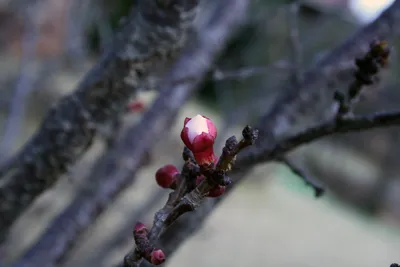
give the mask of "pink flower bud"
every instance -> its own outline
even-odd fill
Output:
[[[159,186],[163,188],[173,188],[175,183],[176,183],[177,177],[179,173],[178,169],[173,165],[165,165],[165,166],[159,169],[158,170],[155,175],[156,180]]]
[[[151,258],[150,262],[155,265],[159,265],[163,263],[164,262],[166,258],[164,252],[160,249],[156,249],[151,253],[150,258]]]
[[[186,118],[184,122],[184,127],[181,133],[181,138],[184,144],[192,151],[197,163],[201,165],[213,163],[215,161],[215,157],[213,149],[214,142],[217,136],[217,130],[214,124],[210,119],[202,115],[198,115],[192,118]]]

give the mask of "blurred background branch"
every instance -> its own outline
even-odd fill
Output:
[[[247,125],[259,125],[264,141],[240,155],[237,164],[248,167],[235,170],[234,180],[238,181],[226,197],[208,200],[196,212],[183,216],[163,236],[158,244],[166,252],[171,266],[213,266],[272,265],[319,266],[320,262],[330,262],[342,266],[387,266],[396,261],[400,247],[398,228],[400,220],[400,180],[398,176],[397,152],[400,144],[397,127],[374,129],[361,133],[333,135],[298,149],[286,155],[292,169],[280,164],[249,164],[244,160],[257,151],[268,151],[280,142],[300,135],[309,128],[334,130],[335,124],[327,122],[336,112],[337,104],[333,97],[333,92],[345,92],[354,77],[354,58],[363,55],[373,39],[386,38],[392,48],[390,68],[381,73],[381,81],[365,88],[353,110],[355,117],[347,119],[350,125],[355,120],[369,127],[370,118],[388,118],[397,122],[398,101],[398,50],[399,1],[392,1],[392,6],[369,25],[358,15],[367,8],[354,6],[364,1],[342,0],[313,0],[293,1],[251,0],[248,17],[212,63],[203,54],[183,63],[186,67],[177,69],[180,78],[194,70],[196,78],[204,75],[204,83],[192,88],[196,80],[170,85],[168,76],[161,82],[165,91],[140,92],[137,97],[144,104],[144,112],[127,112],[114,124],[105,125],[107,142],[95,139],[89,150],[48,190],[39,196],[14,223],[0,249],[0,262],[14,263],[18,266],[109,266],[120,261],[132,245],[131,230],[136,221],[150,222],[154,213],[165,202],[166,193],[155,187],[154,174],[158,167],[167,163],[179,163],[182,146],[179,136],[183,119],[201,113],[216,121],[221,142]],[[2,140],[0,162],[14,154],[37,130],[51,105],[71,93],[104,52],[121,25],[129,21],[129,10],[135,10],[139,1],[118,0],[114,1],[92,0],[87,2],[58,0],[4,1],[0,2],[0,96],[0,112]],[[214,42],[196,38],[196,30],[203,28],[207,37],[214,25],[208,21],[219,21],[218,15],[212,16],[216,0],[201,0],[202,8],[189,39],[191,47],[186,53],[191,53]],[[311,190],[291,170],[301,170],[302,177],[318,179],[327,191],[323,198],[314,201]],[[199,257],[199,251],[207,251],[207,257]],[[164,101],[167,95],[172,102]]]

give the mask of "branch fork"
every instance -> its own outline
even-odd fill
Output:
[[[155,265],[162,264],[165,260],[165,253],[160,249],[155,247],[154,244],[158,239],[181,215],[195,210],[204,202],[206,198],[213,198],[221,196],[225,192],[225,188],[233,182],[227,174],[235,163],[236,155],[245,148],[252,145],[258,137],[258,131],[247,125],[242,132],[242,138],[239,142],[234,135],[227,139],[219,159],[214,155],[213,148],[217,134],[216,127],[210,119],[201,115],[197,115],[194,119],[193,123],[189,123],[192,119],[189,118],[185,119],[184,127],[181,134],[182,141],[189,146],[184,147],[182,157],[185,162],[180,173],[174,165],[167,165],[159,169],[156,173],[156,180],[159,185],[164,188],[168,188],[173,190],[169,195],[168,199],[163,208],[155,214],[152,228],[149,230],[141,223],[137,223],[134,229],[133,234],[136,246],[135,250],[126,255],[124,261],[124,267],[139,266],[142,261],[145,260]]]

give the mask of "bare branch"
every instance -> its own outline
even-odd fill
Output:
[[[4,236],[7,230],[12,223],[38,195],[53,185],[66,170],[80,158],[91,144],[97,130],[97,125],[105,123],[109,120],[123,111],[130,98],[137,90],[150,81],[157,80],[164,70],[176,56],[186,41],[188,29],[192,25],[198,0],[155,1],[141,0],[132,12],[130,19],[116,36],[113,44],[100,61],[85,77],[75,92],[63,98],[49,111],[40,128],[33,137],[18,154],[14,168],[2,178],[0,186],[0,239]]]
[[[333,96],[326,87],[318,87],[318,89],[311,89],[313,85],[320,84],[324,78],[319,75],[319,69],[329,67],[333,68],[342,62],[347,62],[354,59],[362,50],[366,49],[371,41],[376,38],[388,39],[398,33],[392,29],[400,24],[400,1],[397,1],[384,12],[374,22],[363,28],[341,45],[325,56],[309,71],[305,75],[302,83],[300,87],[291,87],[284,90],[280,99],[274,108],[260,120],[261,129],[263,134],[258,139],[265,147],[269,147],[268,151],[276,151],[268,155],[277,155],[289,151],[287,146],[286,148],[276,146],[276,137],[285,132],[293,125],[286,119],[292,115],[296,117],[301,109],[308,106],[313,107],[316,103],[315,98],[302,96],[315,94],[327,97]],[[189,238],[199,230],[205,219],[209,216],[220,201],[226,198],[227,194],[217,199],[210,199],[198,208],[196,212],[191,213],[190,216],[182,217],[177,221],[163,234],[155,245],[162,248],[166,254],[171,254],[176,251],[183,242]],[[374,117],[373,122],[371,121],[371,117],[343,119],[338,125],[334,122],[327,123],[328,127],[320,126],[326,131],[320,130],[320,136],[325,136],[326,133],[340,129],[347,133],[350,129],[357,131],[369,129],[373,126],[377,128],[380,123],[383,128],[389,125],[397,124],[400,120],[400,114],[381,114]],[[245,158],[252,151],[259,149],[252,146],[248,148],[240,154],[235,165],[235,172],[237,176],[233,185],[227,193],[231,192],[231,189],[242,180],[247,172],[249,165],[254,166],[252,161],[241,163],[241,158]],[[301,142],[295,142],[298,136],[294,136],[292,140],[288,138],[284,139],[292,145],[291,149],[295,148],[294,144],[298,144]],[[331,106],[324,106],[324,110],[331,109]],[[146,261],[143,266],[150,266]],[[316,139],[314,134],[310,141]],[[330,123],[337,125],[333,127]],[[309,134],[304,133],[305,137]]]
[[[295,134],[280,141],[275,145],[266,150],[264,155],[260,155],[252,158],[251,161],[255,164],[270,161],[300,146],[331,135],[341,133],[359,132],[372,129],[394,126],[400,126],[400,111],[396,112],[384,112],[366,116],[359,116],[346,118],[334,119],[303,131],[297,134]],[[237,166],[242,165],[247,165],[250,159],[243,160],[238,160]]]
[[[194,157],[188,157],[184,156],[185,163],[177,180],[177,184],[175,190],[171,193],[164,207],[155,214],[152,228],[148,231],[146,227],[140,223],[136,224],[133,234],[136,244],[136,248],[125,256],[124,261],[124,267],[140,266],[144,259],[154,264],[163,262],[165,259],[165,255],[162,250],[157,248],[153,245],[168,228],[175,223],[177,219],[185,213],[194,211],[203,204],[208,196],[212,196],[211,191],[218,187],[219,192],[218,195],[222,194],[227,186],[231,184],[231,180],[227,175],[235,161],[236,155],[243,149],[253,144],[258,137],[258,131],[246,126],[242,132],[243,138],[238,142],[234,136],[227,139],[221,155],[217,164],[203,165],[199,164]],[[161,260],[153,257],[155,252],[162,255]],[[199,176],[203,176],[204,180],[198,180]],[[187,154],[186,147],[183,154]],[[223,190],[219,191],[222,186]],[[218,196],[214,194],[214,197]]]
[[[391,6],[378,17],[375,21],[361,29],[347,40],[318,61],[313,68],[306,72],[303,77],[303,81],[300,86],[289,86],[283,90],[272,107],[259,121],[258,128],[260,131],[260,137],[256,145],[241,154],[244,158],[248,154],[259,153],[256,151],[262,151],[264,146],[276,142],[279,137],[286,134],[292,129],[304,123],[303,119],[306,118],[314,123],[327,120],[336,114],[337,107],[337,103],[332,97],[334,93],[332,88],[327,85],[326,78],[321,74],[320,70],[329,67],[333,68],[342,62],[347,62],[368,51],[371,41],[375,39],[383,39],[387,40],[394,36],[397,32],[392,29],[400,23],[400,1],[395,1]],[[337,79],[334,72],[329,74]]]
[[[390,50],[387,45],[387,41],[373,41],[370,45],[369,51],[361,58],[356,59],[357,69],[354,73],[353,81],[350,84],[346,95],[341,93],[335,92],[333,99],[338,102],[336,113],[333,113],[333,121],[337,121],[338,125],[345,117],[351,116],[350,114],[353,106],[356,102],[362,90],[365,86],[372,85],[374,80],[378,80],[378,76],[380,69],[387,66]],[[264,154],[265,150],[261,149],[252,154],[248,154],[250,158],[264,157],[260,154]],[[250,160],[242,158],[243,160],[248,162],[251,166]],[[277,141],[277,145],[281,145],[281,141]],[[307,132],[309,128],[304,131]],[[312,131],[312,127],[310,131]]]
[[[130,129],[111,151],[96,163],[90,176],[87,180],[87,188],[78,195],[77,199],[52,222],[40,239],[18,262],[18,266],[53,266],[58,259],[63,255],[79,233],[89,225],[112,199],[128,184],[134,181],[134,175],[140,167],[141,158],[162,135],[169,126],[180,108],[195,90],[202,79],[212,66],[213,60],[223,47],[235,27],[243,18],[247,1],[237,0],[223,0],[218,6],[223,5],[224,9],[217,9],[206,23],[201,27],[193,43],[183,54],[163,81],[159,96],[152,106],[143,116],[138,125]]]

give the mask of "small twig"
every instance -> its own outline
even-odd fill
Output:
[[[261,162],[281,157],[288,151],[299,145],[313,141],[324,136],[336,133],[354,131],[366,129],[379,127],[383,124],[387,126],[387,120],[389,120],[394,124],[398,123],[396,113],[380,113],[363,117],[358,117],[352,120],[350,115],[353,107],[357,100],[360,93],[364,86],[371,85],[376,78],[380,69],[387,66],[390,52],[388,47],[386,41],[375,41],[370,44],[370,50],[360,59],[356,59],[357,69],[354,75],[354,81],[350,84],[347,95],[335,91],[334,98],[339,107],[333,115],[333,119],[306,130],[286,139],[275,141],[275,148],[268,146],[257,151],[247,151],[248,155],[244,157],[246,162],[251,165],[251,158],[256,158],[261,159]]]
[[[357,103],[364,88],[371,85],[376,81],[378,81],[378,76],[380,69],[386,67],[388,63],[390,53],[390,49],[388,46],[386,41],[379,41],[375,40],[370,44],[370,48],[368,52],[361,58],[357,58],[355,61],[357,68],[356,72],[354,74],[354,79],[352,83],[350,83],[347,93],[347,95],[337,91],[334,94],[334,98],[337,102],[339,107],[335,118],[340,118],[344,116],[351,116],[353,105]]]
[[[154,208],[159,204],[161,200],[165,198],[168,194],[163,190],[160,191],[159,188],[154,188],[157,190],[152,190],[146,198],[139,208],[132,213],[128,215],[129,219],[125,220],[123,226],[119,227],[117,233],[113,235],[113,239],[109,242],[102,243],[100,248],[98,250],[98,256],[99,262],[105,261],[108,254],[110,248],[116,248],[121,247],[121,244],[125,242],[128,237],[130,241],[132,236],[127,236],[126,229],[130,228],[135,223],[138,218],[142,218],[148,214]],[[64,257],[69,257],[68,252]]]
[[[336,119],[326,122],[320,124],[283,139],[271,147],[271,145],[261,153],[255,153],[251,155],[248,154],[244,157],[239,159],[234,168],[239,168],[254,164],[270,161],[278,158],[290,151],[300,146],[334,134],[355,132],[359,132],[372,129],[394,126],[400,126],[400,111],[395,112],[383,112],[365,116],[359,116]]]
[[[315,193],[315,197],[321,197],[325,192],[325,190],[323,186],[317,181],[304,172],[305,171],[297,166],[290,160],[286,157],[283,157],[279,160],[288,167],[291,171],[302,179],[305,183],[313,188]]]
[[[181,216],[186,213],[194,210],[201,205],[208,195],[210,191],[217,185],[221,185],[225,186],[231,183],[230,178],[226,176],[226,172],[230,171],[237,154],[245,148],[253,144],[258,136],[258,130],[253,130],[250,126],[246,126],[242,132],[243,138],[238,142],[234,136],[227,139],[225,146],[218,162],[215,167],[211,166],[198,166],[186,148],[184,149],[183,156],[186,161],[183,167],[178,183],[177,189],[170,193],[169,197],[164,207],[155,214],[153,226],[147,234],[147,238],[142,236],[138,238],[134,231],[134,236],[136,244],[136,248],[125,256],[124,261],[124,267],[139,266],[143,258],[149,261],[149,254],[155,250],[154,245],[162,234]],[[199,175],[204,175],[206,178],[197,185],[194,189],[189,186],[190,181],[195,181]]]

